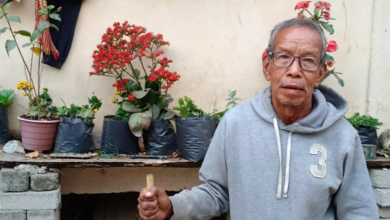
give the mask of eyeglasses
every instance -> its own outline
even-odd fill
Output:
[[[273,62],[274,66],[282,68],[289,68],[295,60],[295,59],[299,59],[299,64],[302,70],[309,71],[317,71],[320,67],[321,63],[321,59],[317,57],[309,56],[300,57],[289,54],[282,52],[275,53],[271,52],[269,54],[273,60]]]

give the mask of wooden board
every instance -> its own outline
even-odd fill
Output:
[[[157,159],[131,159],[130,157],[114,158],[107,158],[95,157],[88,159],[81,159],[71,158],[69,159],[53,158],[48,155],[41,155],[37,158],[26,158],[21,154],[12,154],[0,153],[0,165],[6,167],[13,167],[20,164],[30,164],[34,165],[51,167],[60,168],[64,167],[69,168],[96,168],[119,167],[171,167],[192,168],[196,168],[201,166],[201,162],[195,163],[185,159],[179,158]]]
[[[367,160],[366,163],[368,168],[377,168],[390,167],[390,158],[386,159],[388,158],[382,157],[378,157],[375,159],[371,160]]]

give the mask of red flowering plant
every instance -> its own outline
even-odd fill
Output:
[[[314,13],[312,13],[308,10],[311,1],[301,1],[295,6],[295,10],[299,10],[297,17],[299,18],[312,20],[320,24],[322,28],[331,34],[334,34],[334,30],[333,26],[329,22],[329,20],[336,20],[330,17],[331,4],[327,2],[319,1],[314,4],[315,8],[314,9]],[[326,54],[327,67],[332,68],[335,63],[334,58],[328,53],[335,52],[338,48],[336,41],[330,41],[327,43]],[[336,72],[334,68],[327,71],[327,76],[333,74],[337,79],[340,85],[344,87],[344,81],[337,75],[341,72]]]
[[[163,40],[163,35],[147,32],[146,28],[141,26],[131,25],[126,21],[121,24],[117,22],[107,29],[106,33],[102,37],[102,41],[93,53],[93,63],[92,67],[94,71],[90,72],[90,75],[96,75],[112,77],[116,80],[113,85],[116,89],[115,94],[120,96],[121,100],[114,98],[113,102],[118,104],[119,107],[115,115],[123,120],[128,120],[130,128],[133,134],[140,138],[140,147],[143,148],[142,131],[150,126],[152,119],[162,118],[167,120],[172,118],[176,115],[173,110],[168,109],[169,103],[173,101],[168,91],[171,87],[180,77],[177,73],[169,71],[169,65],[173,61],[165,57],[161,57],[165,52],[160,48],[169,44],[169,42]],[[142,70],[142,72],[136,68],[137,64]]]
[[[332,35],[334,31],[333,25],[329,23],[329,20],[336,20],[330,17],[331,4],[327,2],[319,1],[313,5],[315,6],[314,13],[312,13],[308,10],[311,1],[301,1],[295,6],[295,10],[299,10],[297,17],[299,18],[312,20],[318,23],[321,27]],[[326,56],[326,63],[329,68],[332,68],[335,63],[334,58],[328,53],[335,52],[338,48],[336,41],[327,41]],[[337,75],[341,72],[336,72],[335,69],[328,70],[326,77],[332,74],[337,78],[338,82],[343,88],[345,82]],[[266,48],[261,58],[264,58],[267,54],[267,50]]]

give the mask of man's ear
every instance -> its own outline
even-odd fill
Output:
[[[317,79],[315,87],[319,87],[319,86],[325,78],[327,73],[327,66],[325,62],[321,67],[319,73],[319,78]]]
[[[271,77],[269,72],[270,62],[269,56],[268,55],[266,56],[262,59],[263,69],[263,73],[266,80],[269,81],[271,80]]]

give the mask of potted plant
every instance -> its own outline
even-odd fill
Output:
[[[95,149],[92,140],[92,136],[91,136],[94,125],[93,121],[95,114],[100,108],[102,106],[102,102],[94,95],[88,99],[88,104],[81,106],[79,106],[72,104],[68,107],[66,105],[58,108],[57,115],[60,116],[60,122],[58,127],[58,131],[56,136],[54,153],[84,153],[91,152]]]
[[[228,90],[228,98],[225,100],[228,101],[228,102],[224,111],[217,112],[219,111],[216,109],[214,109],[214,111],[212,115],[216,117],[216,123],[219,124],[219,123],[226,112],[230,109],[238,105],[237,101],[240,101],[241,99],[237,97],[236,98],[237,91],[235,90]]]
[[[377,118],[374,118],[370,116],[364,115],[360,115],[359,113],[355,113],[352,117],[346,119],[354,126],[354,128],[357,130],[362,144],[368,144],[377,145],[378,139],[376,130],[384,123],[380,122]]]
[[[0,145],[2,145],[8,142],[10,138],[9,131],[8,123],[7,110],[7,106],[8,106],[12,103],[14,96],[14,91],[12,90],[1,90],[0,93]]]
[[[0,5],[0,18],[4,18],[9,26],[0,29],[1,34],[8,30],[12,36],[12,40],[7,40],[5,46],[7,54],[16,47],[23,61],[25,73],[26,81],[22,81],[18,83],[17,88],[25,93],[21,94],[29,98],[29,106],[28,113],[19,117],[21,128],[23,147],[28,150],[34,150],[39,152],[51,149],[53,144],[58,124],[57,107],[50,107],[52,100],[49,94],[49,90],[44,87],[41,93],[42,61],[42,50],[47,54],[53,53],[58,59],[58,53],[52,44],[48,28],[52,27],[57,29],[59,28],[49,22],[49,17],[57,20],[61,20],[58,13],[62,9],[53,10],[55,6],[48,6],[44,4],[37,6],[36,11],[36,25],[33,33],[23,30],[15,31],[12,27],[11,22],[20,22],[20,16],[9,16],[6,10],[12,3],[8,3],[4,5]],[[30,65],[28,65],[17,40],[18,36],[28,37],[29,41],[22,46],[25,47],[31,46],[32,55]],[[38,55],[37,63],[37,67],[33,67],[34,57],[34,53]],[[35,71],[36,77],[32,76]]]
[[[123,147],[110,143],[118,138],[109,136],[113,132],[107,131],[108,127],[115,130],[124,129],[122,124],[117,123],[121,128],[114,128],[108,124],[111,120],[116,120],[127,121],[131,132],[134,136],[138,138],[138,144],[141,152],[145,152],[147,148],[153,154],[160,152],[170,152],[172,148],[175,148],[176,142],[174,141],[175,135],[173,130],[167,121],[175,116],[174,112],[168,108],[169,103],[174,101],[168,93],[169,88],[181,77],[175,72],[169,71],[169,65],[173,61],[165,57],[159,58],[164,52],[160,48],[170,43],[163,40],[163,35],[150,33],[143,27],[131,25],[126,21],[121,24],[118,22],[114,23],[113,27],[109,27],[106,32],[102,37],[102,41],[93,53],[93,63],[92,67],[94,70],[90,75],[106,76],[114,78],[115,82],[113,85],[116,89],[115,93],[119,98],[114,98],[113,102],[119,105],[118,109],[114,117],[106,118],[104,124],[102,140],[102,150],[115,147],[120,154]],[[160,146],[160,150],[152,150],[153,146]],[[164,130],[155,132],[151,131],[150,129]],[[142,72],[136,68],[137,66],[141,68]],[[134,140],[130,135],[129,139]],[[147,139],[144,144],[144,137]],[[144,130],[150,130],[145,133]]]
[[[194,104],[193,100],[187,97],[178,99],[179,106],[172,108],[175,110],[179,111],[179,118],[175,118],[179,156],[180,156],[194,162],[198,162],[203,160],[205,156],[216,128],[216,117],[211,116],[200,109]]]

